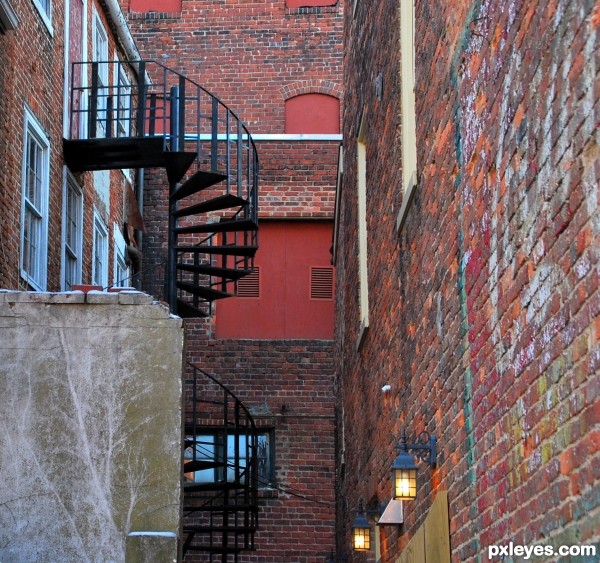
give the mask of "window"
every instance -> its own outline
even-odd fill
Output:
[[[98,285],[104,288],[108,286],[108,232],[102,220],[96,212],[94,218],[93,243],[93,253],[92,276],[93,284]]]
[[[21,253],[20,257],[21,275],[35,290],[46,290],[47,267],[48,205],[49,177],[49,141],[39,124],[28,110],[25,110],[25,134],[23,159],[22,198]]]
[[[0,35],[7,31],[14,30],[18,25],[18,19],[16,15],[12,6],[8,0],[0,0]]]
[[[336,4],[338,0],[286,0],[286,5],[288,8],[311,7],[315,7],[332,6]]]
[[[409,205],[412,199],[417,182],[416,128],[415,91],[415,62],[414,39],[414,0],[400,0],[400,14],[401,86],[402,138],[402,188],[403,194],[402,205],[397,220],[397,230],[401,229],[404,222]]]
[[[116,137],[130,137],[131,119],[131,86],[129,80],[123,67],[119,65],[118,73],[117,112]]]
[[[338,134],[340,131],[340,103],[339,99],[333,96],[322,94],[303,94],[291,98],[285,101],[285,133],[292,134]]]
[[[189,433],[186,437],[186,448],[184,452],[184,480],[203,483],[231,482],[235,480],[236,438],[239,452],[239,466],[244,469],[247,465],[247,456],[251,450],[247,435],[225,435],[221,433],[198,433],[195,437]],[[259,432],[257,437],[258,477],[259,487],[267,487],[272,485],[274,481],[274,469],[271,432]],[[185,464],[195,459],[207,467],[196,471],[185,472]]]
[[[73,178],[68,174],[65,189],[65,199],[64,222],[65,234],[64,253],[63,257],[64,263],[64,281],[63,286],[66,291],[70,291],[73,284],[81,284],[82,258],[83,220],[83,195],[81,189]]]
[[[124,236],[116,223],[115,223],[113,228],[114,250],[114,278],[113,283],[115,287],[126,287],[130,286],[130,277],[129,270],[126,259],[126,244]]]
[[[33,0],[33,3],[38,12],[51,35],[53,31],[52,28],[52,4],[51,0]]]
[[[92,43],[93,53],[92,61],[98,63],[96,76],[97,82],[97,91],[92,90],[92,96],[97,95],[96,133],[96,137],[105,137],[107,134],[107,122],[109,117],[107,109],[108,103],[108,37],[98,14],[94,10]]]
[[[367,232],[366,209],[367,173],[366,168],[367,148],[365,136],[366,134],[366,122],[363,114],[359,131],[357,146],[357,178],[358,200],[358,253],[359,275],[359,294],[360,328],[359,336],[357,347],[360,347],[369,324],[368,268],[367,259]]]

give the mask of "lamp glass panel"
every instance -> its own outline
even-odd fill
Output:
[[[370,528],[353,528],[353,546],[355,551],[366,551],[370,550]]]
[[[395,500],[412,500],[416,498],[417,489],[416,476],[417,473],[415,469],[394,469],[394,496]]]

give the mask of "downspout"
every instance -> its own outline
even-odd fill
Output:
[[[129,29],[127,21],[117,0],[105,0],[105,4],[111,19],[116,29],[118,37],[129,60],[134,61],[142,60]]]

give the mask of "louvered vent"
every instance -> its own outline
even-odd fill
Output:
[[[258,298],[260,293],[259,274],[261,268],[255,265],[253,272],[237,281],[237,297]]]
[[[325,300],[329,300],[333,299],[333,267],[311,267],[310,293],[311,299]]]

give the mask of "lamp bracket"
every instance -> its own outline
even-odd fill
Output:
[[[418,435],[416,443],[409,444],[407,443],[405,430],[402,431],[400,444],[394,447],[394,450],[407,451],[412,451],[414,455],[424,462],[429,463],[431,467],[435,467],[437,462],[437,454],[436,437],[425,431],[422,432]]]

